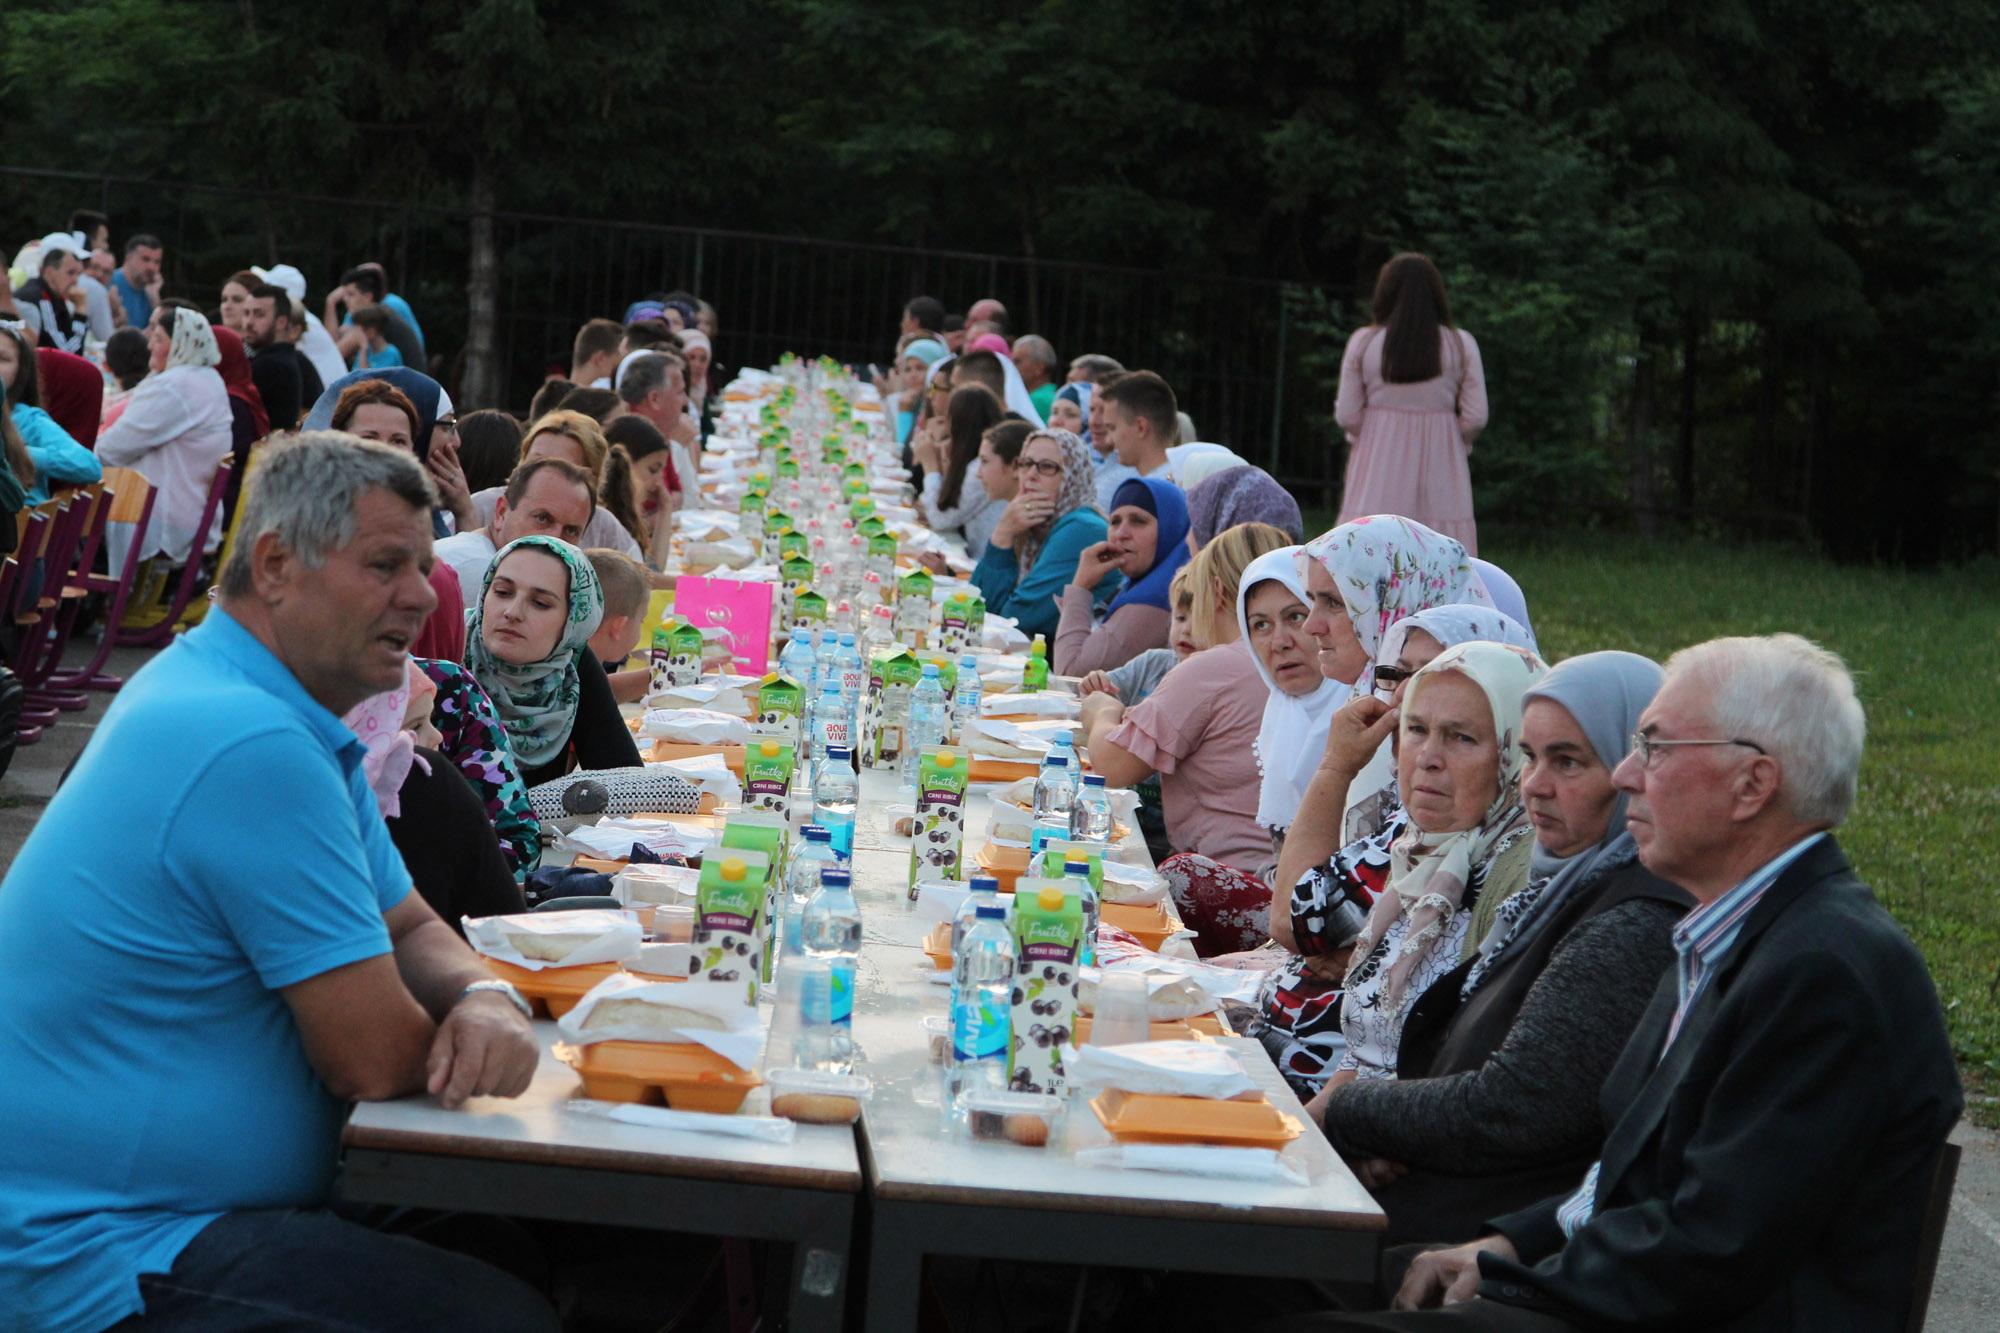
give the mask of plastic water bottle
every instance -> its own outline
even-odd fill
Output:
[[[1005,906],[1000,901],[998,893],[998,879],[988,876],[975,876],[969,882],[967,895],[955,913],[952,925],[951,950],[954,958],[958,957],[966,934],[974,922],[976,910],[982,905],[1001,908],[1004,917]]]
[[[1052,748],[1054,753],[1062,757],[1066,764],[1065,773],[1070,802],[1060,809],[1066,817],[1081,789],[1082,765],[1075,751],[1073,733],[1065,731],[1057,736]]]
[[[1083,776],[1083,785],[1070,811],[1070,836],[1072,840],[1106,844],[1110,842],[1113,823],[1112,811],[1104,775],[1092,773]]]
[[[818,637],[815,668],[817,682],[822,689],[830,681],[838,685],[839,678],[838,671],[839,641],[836,633],[829,627],[821,630]]]
[[[850,746],[850,721],[837,677],[829,668],[822,676],[818,695],[814,699],[811,707],[807,756],[813,765],[809,770],[815,783],[821,765],[834,746]]]
[[[1053,746],[1044,759],[1033,788],[1033,815],[1037,821],[1056,816],[1067,817],[1073,805],[1068,776],[1068,760]]]
[[[977,659],[970,653],[960,656],[952,703],[952,735],[963,745],[967,723],[978,718],[983,694],[983,687],[977,672]]]
[[[816,819],[804,827],[799,844],[793,848],[787,868],[786,880],[788,920],[796,921],[820,883],[820,874],[823,869],[839,864],[831,842],[831,830]]]
[[[843,861],[852,860],[854,833],[858,804],[858,779],[852,768],[851,749],[845,745],[829,745],[812,788],[814,823],[824,828],[829,835],[833,854]]]
[[[977,908],[975,921],[955,954],[951,1009],[952,1057],[947,1075],[949,1099],[954,1107],[961,1095],[969,1089],[1005,1087],[1011,1031],[1011,999],[1016,963],[1014,944],[998,903],[983,903]]]
[[[1081,966],[1095,966],[1095,948],[1100,917],[1099,897],[1090,883],[1088,862],[1081,860],[1071,860],[1065,864],[1065,880],[1067,888],[1079,893],[1084,923],[1082,957],[1078,960]]]
[[[1023,692],[1044,691],[1048,686],[1049,668],[1047,657],[1047,647],[1043,635],[1037,633],[1031,642],[1028,661],[1023,672]]]
[[[793,632],[780,656],[779,667],[781,672],[798,682],[804,689],[811,691],[815,682],[816,657],[813,646],[813,633],[810,629]]]
[[[871,664],[876,654],[894,647],[896,643],[893,608],[878,604],[870,611],[867,631],[864,637],[864,658]]]
[[[912,691],[901,768],[902,785],[912,787],[916,785],[921,748],[939,745],[944,740],[946,720],[946,699],[939,670],[935,663],[924,663],[922,677]]]
[[[820,886],[806,903],[802,913],[803,972],[798,1031],[795,1047],[797,1067],[839,1073],[851,1073],[853,1058],[852,1022],[856,973],[862,932],[861,913],[852,895],[849,871],[830,865],[822,870]]]
[[[856,636],[852,633],[843,633],[840,638],[838,661],[840,689],[849,725],[850,744],[858,740],[859,707],[867,684],[867,667],[856,644]]]

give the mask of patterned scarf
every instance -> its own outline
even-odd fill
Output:
[[[506,727],[513,750],[523,767],[543,765],[564,751],[573,730],[581,690],[578,664],[603,616],[603,595],[594,569],[581,550],[550,536],[534,535],[519,539],[500,549],[488,567],[478,601],[467,612],[466,665],[495,704]],[[512,553],[528,548],[560,559],[569,575],[567,618],[557,642],[547,656],[524,665],[504,662],[487,647],[483,632],[483,603],[497,571]]]
[[[1431,833],[1420,828],[1413,812],[1407,831],[1393,844],[1387,890],[1376,899],[1351,955],[1349,972],[1365,958],[1399,916],[1407,915],[1410,927],[1386,967],[1382,996],[1392,1011],[1403,1007],[1410,975],[1459,907],[1476,868],[1486,862],[1504,838],[1525,826],[1526,820],[1517,783],[1524,761],[1519,739],[1525,692],[1547,672],[1542,661],[1526,650],[1485,642],[1471,642],[1447,649],[1411,679],[1405,695],[1404,724],[1426,681],[1450,670],[1472,679],[1488,700],[1498,747],[1497,791],[1478,824],[1470,829]]]
[[[1018,535],[1015,544],[1018,576],[1025,580],[1031,572],[1050,531],[1065,516],[1082,508],[1098,512],[1095,471],[1090,450],[1076,434],[1063,430],[1042,429],[1031,433],[1023,442],[1023,450],[1036,439],[1046,438],[1055,441],[1062,450],[1064,461],[1062,484],[1051,518],[1036,528]]]
[[[161,315],[171,340],[165,368],[192,367],[216,367],[221,359],[221,352],[214,333],[206,317],[198,312],[178,307],[168,307]]]

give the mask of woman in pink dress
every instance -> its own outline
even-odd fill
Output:
[[[1352,334],[1343,356],[1336,417],[1351,444],[1339,520],[1343,523],[1378,513],[1404,516],[1460,541],[1469,554],[1476,554],[1476,530],[1468,462],[1473,442],[1488,421],[1488,402],[1478,346],[1472,335],[1452,326],[1443,279],[1431,261],[1421,254],[1403,253],[1382,268],[1372,300],[1373,323]]]

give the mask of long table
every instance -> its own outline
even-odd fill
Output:
[[[1284,1159],[1312,1181],[1304,1186],[1217,1180],[1078,1163],[1072,1151],[1112,1142],[1080,1097],[1071,1100],[1063,1148],[1036,1149],[971,1140],[948,1130],[921,1018],[947,1012],[947,991],[933,982],[919,944],[928,927],[906,901],[908,840],[892,836],[885,811],[899,796],[893,773],[864,772],[855,861],[856,897],[863,907],[864,939],[857,989],[855,1032],[874,1091],[862,1124],[871,1217],[866,1327],[883,1333],[914,1328],[925,1256],[1005,1256],[1010,1260],[1333,1280],[1371,1280],[1385,1217],[1320,1134],[1309,1131],[1285,1148]],[[1235,1038],[1242,1064],[1280,1110],[1304,1119],[1304,1112],[1259,1045]],[[978,794],[968,804],[965,826],[968,853],[984,839],[992,802]],[[1120,849],[1122,859],[1150,863],[1136,835]]]
[[[1319,1134],[1308,1132],[1285,1148],[1285,1160],[1308,1177],[1309,1186],[1223,1181],[1078,1163],[1073,1150],[1112,1142],[1079,1097],[1070,1108],[1063,1145],[1042,1149],[972,1141],[947,1127],[921,1018],[946,1013],[948,1000],[919,947],[929,927],[907,900],[909,839],[893,833],[890,806],[910,799],[890,771],[863,771],[853,867],[864,923],[855,1019],[860,1071],[874,1082],[874,1095],[857,1130],[801,1125],[791,1146],[612,1123],[563,1109],[580,1090],[576,1075],[549,1053],[555,1025],[537,1023],[544,1054],[531,1090],[521,1099],[477,1098],[453,1112],[425,1096],[357,1106],[344,1134],[340,1193],[354,1201],[517,1215],[789,1242],[793,1247],[789,1301],[793,1329],[828,1329],[840,1326],[857,1199],[870,1196],[866,1327],[884,1331],[913,1329],[926,1256],[1000,1256],[1025,1261],[1340,1280],[1371,1279],[1384,1215]],[[1241,1062],[1279,1110],[1304,1118],[1300,1105],[1257,1045],[1240,1041]],[[986,789],[974,788],[964,821],[967,856],[985,839],[992,804]],[[1150,864],[1136,834],[1115,852],[1121,859]]]

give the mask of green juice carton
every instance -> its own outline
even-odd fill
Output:
[[[865,477],[851,477],[843,480],[841,488],[843,494],[854,504],[866,503],[868,507],[866,513],[873,514],[875,502],[869,492],[869,484]]]
[[[747,491],[739,502],[739,536],[760,541],[764,533],[766,498],[764,493],[752,489]]]
[[[771,814],[782,820],[789,817],[789,793],[795,765],[796,748],[793,742],[774,736],[753,736],[745,746],[743,806],[746,810]]]
[[[900,642],[919,648],[927,646],[931,630],[932,594],[935,579],[928,571],[920,568],[903,575],[898,582],[894,625],[897,638]]]
[[[962,748],[930,745],[921,751],[915,792],[915,816],[908,884],[909,899],[916,900],[918,879],[962,880],[963,872],[964,803],[969,782],[969,754]]]
[[[862,706],[861,761],[871,769],[896,769],[901,762],[911,694],[922,675],[921,663],[910,649],[899,647],[877,654],[870,663],[869,678]]]
[[[897,544],[894,536],[884,531],[868,536],[862,572],[875,574],[880,580],[886,601],[894,585]],[[857,532],[865,527],[865,523],[857,526]]]
[[[776,474],[780,480],[800,478],[800,465],[796,458],[788,455],[781,450],[776,467]]]
[[[863,521],[875,514],[876,502],[870,495],[862,494],[850,497],[848,507],[849,516],[856,526],[857,533]]]
[[[810,542],[807,534],[795,529],[788,529],[779,535],[779,551],[781,560],[790,559],[795,557],[809,558]]]
[[[747,1002],[754,1005],[764,960],[764,910],[771,870],[768,858],[760,852],[746,849],[718,850],[704,856],[698,885],[693,940],[697,954],[697,974],[711,981],[743,983]]]
[[[792,626],[796,599],[800,591],[810,585],[815,573],[811,560],[803,556],[792,556],[780,562],[777,602],[772,625],[788,627]]]
[[[796,592],[791,606],[790,625],[795,628],[803,626],[816,627],[824,626],[828,619],[829,610],[826,597],[808,588]]]
[[[760,560],[766,563],[776,564],[781,558],[779,546],[781,534],[795,526],[791,516],[775,505],[767,505],[760,545]]]
[[[1008,1087],[1017,1091],[1061,1094],[1068,1089],[1060,1051],[1071,1039],[1078,1006],[1078,985],[1084,926],[1081,902],[1057,880],[1023,877],[1016,886],[1011,922],[1016,948],[1016,973],[1012,996],[1012,1032]]]
[[[1103,848],[1099,845],[1052,838],[1045,842],[1034,866],[1036,873],[1051,879],[1061,879],[1066,873],[1066,866],[1071,862],[1084,862],[1088,867],[1088,879],[1092,890],[1101,896],[1104,878]]]
[[[760,980],[767,984],[772,980],[776,945],[775,932],[779,913],[777,900],[785,875],[788,823],[780,816],[746,810],[729,816],[725,822],[719,847],[726,850],[756,852],[766,857],[768,864],[762,922]]]
[[[887,534],[887,522],[882,516],[872,511],[856,521],[856,531],[871,540],[875,537]],[[893,549],[890,554],[894,554]]]
[[[759,738],[796,742],[805,705],[803,685],[791,677],[775,672],[763,677],[759,685],[758,712],[751,726],[753,741]]]
[[[939,652],[953,656],[974,650],[978,643],[985,612],[983,596],[976,589],[951,593],[941,606],[937,643]]]
[[[957,666],[953,659],[943,654],[927,651],[918,653],[920,665],[934,665],[938,668],[941,686],[948,699],[956,687]]]
[[[698,683],[701,674],[702,638],[699,628],[687,620],[677,617],[668,619],[652,628],[648,658],[650,673],[649,689],[654,692]]]

